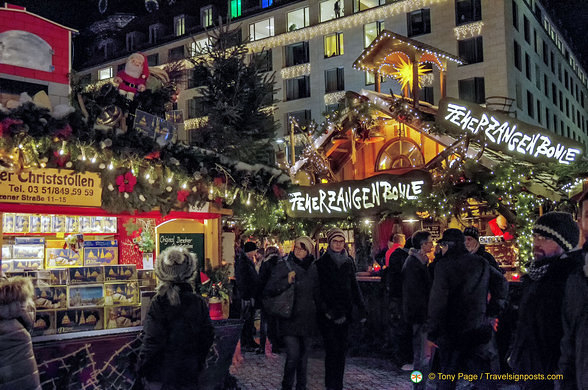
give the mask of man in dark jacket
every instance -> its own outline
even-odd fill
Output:
[[[413,248],[409,249],[409,255],[404,263],[402,270],[402,292],[403,312],[405,321],[409,324],[412,329],[413,367],[406,367],[402,369],[412,369],[423,372],[427,372],[428,362],[430,356],[426,356],[427,352],[425,323],[427,318],[427,305],[429,298],[430,285],[431,285],[427,268],[429,260],[427,256],[433,249],[434,245],[430,232],[424,231],[418,231],[412,235]],[[425,389],[425,380],[412,386],[416,389]]]
[[[243,252],[238,255],[235,261],[235,280],[241,301],[241,318],[244,322],[241,334],[241,346],[244,351],[251,352],[260,346],[254,341],[255,329],[254,325],[255,305],[255,299],[258,293],[258,285],[259,281],[257,272],[255,268],[254,261],[257,251],[257,245],[253,242],[246,242],[243,248]]]
[[[499,265],[495,259],[491,254],[486,251],[485,246],[480,244],[479,239],[479,232],[477,228],[473,226],[464,229],[465,243],[466,248],[470,254],[476,254],[484,258],[488,263],[488,264],[504,274],[506,272],[498,266]]]
[[[428,310],[428,319],[429,339],[437,344],[439,351],[440,372],[446,374],[492,372],[488,344],[491,338],[492,330],[488,316],[497,317],[501,309],[505,306],[508,290],[507,284],[501,273],[489,265],[482,257],[468,253],[463,233],[457,229],[447,229],[439,242],[442,255],[436,266],[431,291]],[[438,380],[437,389],[455,389],[457,381],[445,380]],[[477,388],[492,388],[492,382],[487,380],[477,381]],[[487,299],[489,292],[491,297],[489,304]]]
[[[570,252],[569,256],[576,261],[575,269],[567,280],[563,303],[563,337],[560,345],[561,355],[559,362],[559,372],[563,374],[563,378],[560,382],[561,388],[567,390],[588,389],[588,195],[585,195],[580,202],[580,211],[579,220],[582,232],[585,241],[581,250]]]
[[[361,322],[365,322],[365,305],[356,277],[356,270],[354,261],[347,253],[344,248],[345,244],[345,235],[341,229],[334,228],[327,232],[328,249],[316,262],[319,281],[320,298],[318,308],[318,323],[323,336],[325,351],[325,384],[327,390],[342,390],[346,356],[348,345],[348,335],[349,325],[352,319],[352,309],[354,304],[358,309]]]
[[[522,277],[522,294],[519,310],[519,319],[509,359],[509,363],[515,374],[547,374],[557,372],[560,355],[560,344],[563,335],[562,308],[565,285],[567,279],[576,266],[574,259],[565,255],[565,251],[570,251],[577,246],[579,239],[579,228],[570,214],[561,212],[549,212],[539,218],[533,228],[533,245],[534,259],[528,269],[528,274]],[[528,381],[523,384],[526,389],[554,389],[554,381],[550,381]]]

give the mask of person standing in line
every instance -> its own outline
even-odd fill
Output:
[[[263,292],[271,275],[274,268],[281,259],[278,247],[272,246],[265,249],[265,257],[260,267],[259,272],[258,297],[257,301],[261,311],[260,324],[260,346],[256,353],[261,354],[265,353],[266,338],[269,338],[273,353],[279,353],[278,328],[277,318],[268,313],[263,307],[262,303]]]
[[[159,280],[156,294],[152,301],[143,325],[144,336],[138,359],[138,371],[140,376],[146,380],[146,389],[151,390],[173,389],[178,390],[197,390],[199,373],[203,370],[208,351],[214,341],[214,329],[212,325],[206,301],[193,290],[193,282],[197,269],[197,256],[183,247],[171,246],[161,252],[155,263],[155,273]]]
[[[256,332],[254,324],[255,310],[255,299],[258,292],[258,285],[259,281],[257,272],[254,263],[258,247],[254,242],[248,241],[243,245],[243,250],[237,257],[235,261],[235,283],[241,299],[241,318],[244,322],[241,334],[241,347],[244,352],[252,352],[259,348],[259,344],[255,343],[254,336]]]
[[[390,257],[395,250],[404,248],[404,247],[406,243],[406,238],[404,234],[396,233],[389,238],[388,245],[388,250],[386,251],[385,258],[385,267],[389,267]]]
[[[549,212],[538,218],[533,228],[533,252],[534,258],[528,269],[528,273],[522,277],[522,295],[519,307],[519,319],[508,362],[515,374],[530,373],[556,373],[560,356],[560,344],[563,335],[562,308],[566,281],[577,265],[576,261],[564,253],[574,249],[579,243],[579,230],[577,224],[569,213],[559,212]],[[523,384],[524,389],[554,389],[554,380],[546,381],[528,381]]]
[[[348,345],[348,335],[349,325],[352,320],[352,309],[354,304],[358,309],[360,322],[364,323],[366,319],[365,305],[356,277],[356,269],[354,261],[345,250],[345,235],[341,229],[335,228],[327,232],[328,249],[316,262],[319,280],[319,289],[318,324],[323,337],[325,352],[325,384],[327,390],[342,390],[346,356]]]
[[[479,231],[476,227],[472,226],[470,227],[466,227],[463,232],[465,237],[465,245],[468,252],[472,254],[476,254],[484,258],[488,263],[488,264],[504,274],[505,272],[499,265],[495,259],[490,253],[486,251],[485,246],[480,244],[479,239]]]
[[[440,372],[449,374],[486,372],[493,373],[491,365],[492,359],[489,343],[492,337],[492,326],[489,317],[496,318],[505,305],[508,293],[508,285],[502,274],[488,264],[486,260],[477,255],[470,254],[465,247],[465,237],[459,229],[445,229],[439,244],[442,254],[436,266],[428,306],[428,338],[439,347]],[[439,380],[436,384],[436,389],[456,389],[457,380]],[[477,382],[477,389],[495,389],[496,383],[492,381],[484,379]],[[491,298],[488,302],[489,293]]]
[[[567,281],[564,295],[562,312],[563,330],[563,336],[560,345],[561,356],[559,362],[559,372],[563,374],[563,379],[558,382],[559,388],[563,390],[573,390],[588,389],[588,195],[585,195],[579,203],[580,208],[579,221],[585,241],[581,250],[570,252],[569,256],[577,263]]]
[[[416,370],[426,373],[428,364],[430,358],[430,354],[426,344],[427,339],[426,334],[425,325],[427,317],[427,307],[431,282],[429,279],[429,273],[427,267],[429,260],[427,256],[433,249],[434,246],[431,233],[426,231],[418,231],[413,234],[412,239],[413,248],[409,249],[409,254],[404,263],[402,270],[402,301],[404,318],[412,331],[413,360],[411,365],[406,365],[401,368],[404,370]],[[414,389],[425,389],[426,379],[421,382],[413,385]]]
[[[286,349],[286,358],[282,383],[282,390],[292,390],[296,379],[295,390],[306,390],[307,380],[307,365],[311,342],[311,337],[316,328],[316,302],[318,298],[318,277],[313,255],[314,247],[312,240],[306,236],[301,236],[295,240],[294,249],[284,260],[278,261],[264,290],[264,296],[275,296],[290,288],[295,288],[294,304],[290,318],[278,318],[278,324],[279,332]]]
[[[41,390],[39,374],[34,354],[30,332],[35,321],[34,288],[30,279],[23,277],[2,278],[0,280],[0,390]]]

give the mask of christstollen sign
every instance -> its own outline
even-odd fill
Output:
[[[288,201],[287,214],[292,217],[322,218],[327,217],[339,218],[351,215],[372,215],[385,210],[396,209],[401,202],[417,200],[430,193],[431,187],[431,177],[427,172],[416,170],[404,175],[381,174],[361,181],[348,181],[310,186],[303,186],[293,187],[288,194]]]
[[[554,162],[567,165],[579,159],[583,154],[582,145],[568,138],[561,137],[545,129],[523,122],[505,114],[487,109],[473,103],[451,98],[445,98],[440,101],[436,122],[440,127],[452,134],[458,135],[467,132],[475,136],[484,134],[482,139],[490,149],[500,151],[517,158],[534,163],[541,162]]]

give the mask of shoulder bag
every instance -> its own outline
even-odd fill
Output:
[[[294,304],[295,291],[294,284],[296,283],[291,283],[284,291],[277,295],[272,297],[263,297],[262,302],[263,306],[267,313],[273,316],[280,318],[287,319],[291,317]],[[284,259],[284,261],[289,270],[289,271],[293,271],[287,259]]]

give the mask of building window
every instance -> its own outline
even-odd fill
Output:
[[[518,42],[514,41],[514,63],[516,68],[520,71],[522,71],[521,60],[521,48]]]
[[[423,153],[418,145],[411,139],[403,138],[405,139],[395,140],[383,148],[377,160],[376,167],[376,171],[383,171],[393,169],[416,167],[420,167],[424,166],[424,160]]]
[[[185,16],[183,15],[179,15],[181,16],[176,16],[174,19],[174,35],[177,36],[181,36],[185,34]]]
[[[551,123],[551,117],[550,112],[548,107],[545,107],[545,126],[549,129],[553,131],[553,127]]]
[[[204,68],[200,67],[195,67],[187,70],[188,76],[188,88],[196,88],[205,85],[208,74]]]
[[[536,63],[535,66],[535,83],[538,90],[541,91],[541,75],[539,66]]]
[[[319,8],[320,6],[320,22],[324,22],[330,20],[344,16],[343,0],[328,0],[320,3]]]
[[[273,6],[273,0],[262,0],[261,5],[262,3],[262,8],[267,8],[271,6],[272,4]]]
[[[525,74],[527,78],[527,79],[531,81],[531,62],[530,57],[526,52],[525,54]]]
[[[159,65],[159,57],[158,53],[154,53],[156,54],[148,55],[147,57],[147,61],[149,66],[155,66]]]
[[[205,54],[211,46],[211,39],[207,37],[199,40],[195,40],[190,43],[190,56],[193,56]]]
[[[558,91],[559,99],[559,107],[561,112],[563,113],[563,98],[562,91]]]
[[[160,33],[160,26],[158,25],[153,25],[149,26],[149,43],[154,44],[158,42]]]
[[[480,0],[455,0],[456,21],[456,25],[466,24],[471,22],[478,21],[482,19],[481,14],[481,4]]]
[[[476,77],[474,78],[466,79],[458,81],[459,99],[468,101],[480,104],[485,103],[485,92],[484,77]]]
[[[335,56],[344,55],[343,37],[343,33],[333,33],[335,34],[326,35],[324,38],[324,57],[327,58]]]
[[[408,37],[420,35],[430,33],[431,31],[430,9],[421,9],[407,14],[407,19]]]
[[[213,13],[213,9],[212,5],[207,7],[201,9],[201,25],[206,28],[212,26],[213,26],[213,22],[214,18]]]
[[[253,53],[252,58],[253,62],[255,63],[256,67],[259,72],[268,72],[272,70],[272,53],[271,49],[267,50],[257,53]]]
[[[176,61],[184,58],[184,46],[178,46],[176,47],[168,50],[168,60],[171,61]]]
[[[421,96],[420,100],[426,102],[430,104],[434,104],[435,103],[434,98],[434,88],[431,86],[421,87]]]
[[[544,40],[542,43],[542,55],[545,65],[549,65],[548,51],[548,47],[546,42]]]
[[[555,105],[557,105],[557,88],[555,84],[556,83],[552,83],[552,103]]]
[[[372,72],[365,72],[365,82],[366,86],[375,84],[375,74]]]
[[[267,38],[274,35],[274,18],[272,17],[249,25],[250,39],[253,41],[262,39]]]
[[[81,86],[85,86],[91,83],[91,74],[88,74],[81,76],[79,80],[79,85]]]
[[[360,12],[365,10],[386,4],[386,0],[354,0],[353,5],[354,13]]]
[[[236,18],[242,15],[242,0],[231,0],[230,3],[230,8],[231,18]]]
[[[310,76],[303,76],[301,77],[286,80],[286,100],[288,101],[303,98],[310,97]]]
[[[332,104],[329,104],[325,106],[325,112],[326,114],[330,114],[340,110],[345,107],[344,106],[342,103],[336,103]]]
[[[135,50],[135,33],[133,32],[126,34],[126,50],[130,52]]]
[[[100,69],[98,72],[98,80],[103,80],[108,79],[113,77],[113,71],[112,67],[108,67],[106,68]]]
[[[526,42],[530,44],[531,43],[530,39],[530,26],[529,21],[526,16],[523,17],[524,23],[524,37]]]
[[[555,75],[555,68],[554,53],[550,51],[550,60],[551,58],[550,64],[552,73]]]
[[[309,53],[309,42],[299,42],[298,43],[292,44],[285,47],[285,67],[293,66],[310,62]]]
[[[472,38],[458,41],[458,56],[466,60],[468,64],[472,64],[476,63],[483,62],[483,45],[482,36]]]
[[[325,93],[329,93],[338,91],[342,91],[345,89],[344,84],[344,68],[340,67],[340,68],[325,70]]]
[[[309,7],[306,7],[287,13],[287,31],[293,31],[306,27],[310,26],[309,19]]]
[[[372,23],[366,24],[364,26],[364,48],[367,48],[379,34],[384,28],[384,22],[380,21],[377,21]]]
[[[544,93],[546,98],[549,98],[549,91],[548,86],[549,86],[547,74],[546,73],[542,76],[544,76],[544,86],[543,84],[544,89]]]
[[[522,90],[521,85],[517,82],[515,87],[516,99],[516,105],[519,110],[522,110],[523,105],[522,100]]]
[[[196,118],[206,116],[207,113],[205,108],[205,104],[204,97],[195,97],[192,99],[188,100],[188,117],[191,118]]]
[[[301,111],[290,112],[286,114],[286,122],[289,128],[291,120],[294,119],[299,126],[302,127],[307,126],[305,125],[311,124],[310,123],[312,119],[311,114],[311,110],[299,110]]]
[[[518,10],[518,6],[515,1],[516,0],[512,0],[512,8],[513,24],[514,28],[518,31],[519,27],[518,18],[519,20]]]
[[[542,124],[542,120],[541,115],[542,112],[541,107],[541,103],[539,99],[538,100],[537,98],[536,103],[537,121],[541,124]]]
[[[533,94],[530,92],[532,91],[527,90],[527,113],[532,119],[534,116],[534,107]]]

